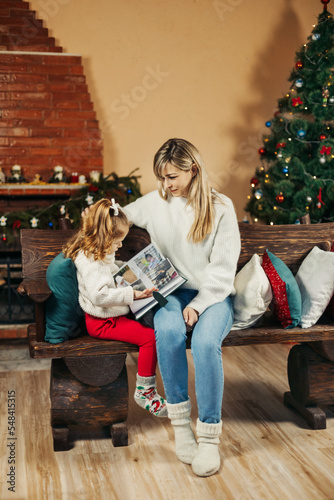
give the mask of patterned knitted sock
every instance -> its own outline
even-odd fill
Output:
[[[165,399],[160,396],[156,391],[156,385],[155,376],[147,377],[142,377],[137,374],[137,378],[136,389],[134,396],[136,403],[141,407],[147,410],[154,415],[158,417],[167,417],[167,410],[166,403]]]

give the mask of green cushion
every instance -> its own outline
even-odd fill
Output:
[[[46,278],[49,287],[53,293],[46,302],[46,329],[45,340],[51,343],[57,343],[74,338],[81,333],[83,326],[83,321],[84,315],[78,301],[78,285],[75,266],[73,260],[65,257],[62,252],[52,260],[47,269]]]

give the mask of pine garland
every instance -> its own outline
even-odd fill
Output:
[[[2,242],[7,247],[17,243],[19,238],[19,230],[23,228],[30,228],[35,227],[39,229],[58,229],[58,218],[66,216],[70,218],[73,228],[79,228],[81,217],[81,212],[88,206],[103,198],[114,198],[122,207],[141,196],[139,180],[140,177],[134,173],[139,169],[135,169],[127,176],[120,177],[114,172],[106,176],[101,173],[98,181],[85,185],[73,196],[65,200],[58,200],[46,207],[37,207],[30,210],[21,211],[7,212],[0,214],[0,230],[2,230]]]

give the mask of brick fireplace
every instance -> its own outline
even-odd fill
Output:
[[[44,206],[72,196],[81,186],[78,182],[78,176],[84,176],[88,181],[92,171],[103,172],[103,153],[101,133],[89,92],[80,55],[63,53],[62,47],[56,45],[54,38],[50,36],[42,20],[36,18],[36,12],[30,9],[29,2],[18,0],[0,0],[0,208],[0,216],[6,213],[29,208],[33,206]],[[9,290],[9,277],[4,276],[2,267],[10,265],[1,259],[11,258],[9,249],[0,248],[0,288],[5,285]],[[61,167],[67,182],[50,182],[55,172],[55,167]],[[14,271],[19,272],[19,255],[17,251],[11,254],[16,267]],[[13,175],[13,166],[20,166],[20,177],[16,179]],[[21,333],[15,332],[8,335],[18,337]],[[3,333],[0,337],[6,337],[2,326]]]
[[[36,13],[29,9],[29,2],[2,0],[0,4],[0,166],[7,180],[11,178],[13,165],[20,165],[22,176],[28,184],[37,180],[48,183],[54,172],[54,167],[61,166],[68,179],[74,174],[84,175],[88,180],[91,170],[103,171],[103,154],[101,133],[85,79],[81,56],[62,53],[62,47],[56,46],[54,38],[50,37],[42,21],[36,18]],[[0,196],[8,192],[8,185],[0,187]]]

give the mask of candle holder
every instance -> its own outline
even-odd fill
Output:
[[[76,172],[72,172],[70,176],[70,182],[73,183],[78,183],[79,179],[79,174]]]

